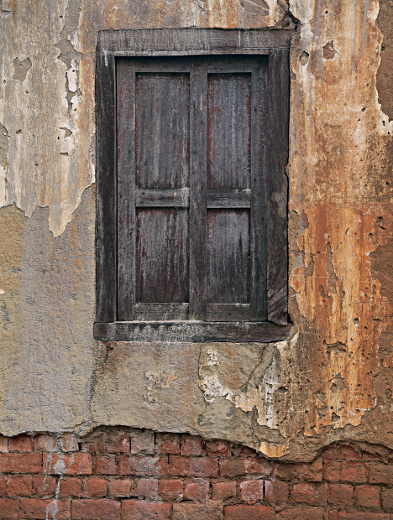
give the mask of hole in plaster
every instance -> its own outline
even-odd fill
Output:
[[[299,62],[300,60],[301,65],[304,65],[303,66],[307,64],[309,59],[309,53],[305,51],[304,50],[299,58]]]
[[[326,44],[323,48],[323,58],[327,60],[334,59],[335,56],[337,52],[333,45],[333,41],[331,41],[327,43]]]
[[[21,134],[22,132],[22,130],[20,129],[16,131],[16,134]]]

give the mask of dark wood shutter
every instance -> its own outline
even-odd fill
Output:
[[[285,173],[288,152],[289,74],[288,64],[290,32],[199,30],[184,30],[100,32],[97,56],[97,320],[94,329],[95,337],[102,340],[171,341],[273,341],[285,338],[290,327],[287,323],[287,179]]]

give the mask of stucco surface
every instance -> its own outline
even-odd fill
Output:
[[[0,322],[1,336],[0,432],[7,434],[38,430],[84,432],[100,424],[120,424],[162,431],[183,431],[245,443],[273,457],[310,460],[322,446],[340,438],[393,446],[391,421],[392,397],[393,342],[391,261],[393,251],[392,192],[392,74],[388,64],[393,52],[392,1],[295,0],[288,5],[283,1],[214,0],[100,1],[74,0],[0,1],[0,207]],[[94,54],[98,30],[128,28],[188,27],[297,28],[291,53],[291,106],[289,175],[290,313],[294,325],[288,341],[272,344],[97,344],[93,339],[95,262],[94,253]]]

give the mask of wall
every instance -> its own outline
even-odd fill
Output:
[[[390,278],[393,242],[391,205],[392,193],[392,129],[391,62],[393,50],[392,1],[295,0],[288,5],[282,0],[164,0],[150,1],[74,0],[1,0],[0,5],[1,60],[0,71],[0,313],[1,342],[0,431],[9,437],[22,432],[72,432],[81,436],[99,426],[119,425],[156,431],[185,433],[246,445],[270,457],[293,461],[313,461],[319,450],[335,441],[367,442],[393,449],[391,372],[393,367],[392,282]],[[95,260],[94,253],[94,109],[94,54],[98,30],[127,28],[186,27],[298,28],[291,54],[291,111],[289,164],[290,314],[294,324],[289,340],[274,344],[106,344],[93,341]]]

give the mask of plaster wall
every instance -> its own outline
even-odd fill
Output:
[[[322,446],[336,440],[348,439],[393,447],[392,409],[393,329],[391,265],[393,261],[392,160],[393,104],[391,62],[393,58],[393,2],[389,0],[295,0],[288,5],[284,0],[96,0],[0,0],[0,348],[0,432],[6,435],[37,431],[84,433],[99,425],[124,425],[158,431],[188,432],[250,445],[270,457],[282,457],[286,460],[311,460]],[[291,54],[291,110],[289,163],[290,315],[294,324],[289,340],[275,344],[174,344],[98,343],[93,340],[95,259],[94,254],[94,182],[95,178],[94,63],[97,32],[104,29],[193,27],[296,29]]]

